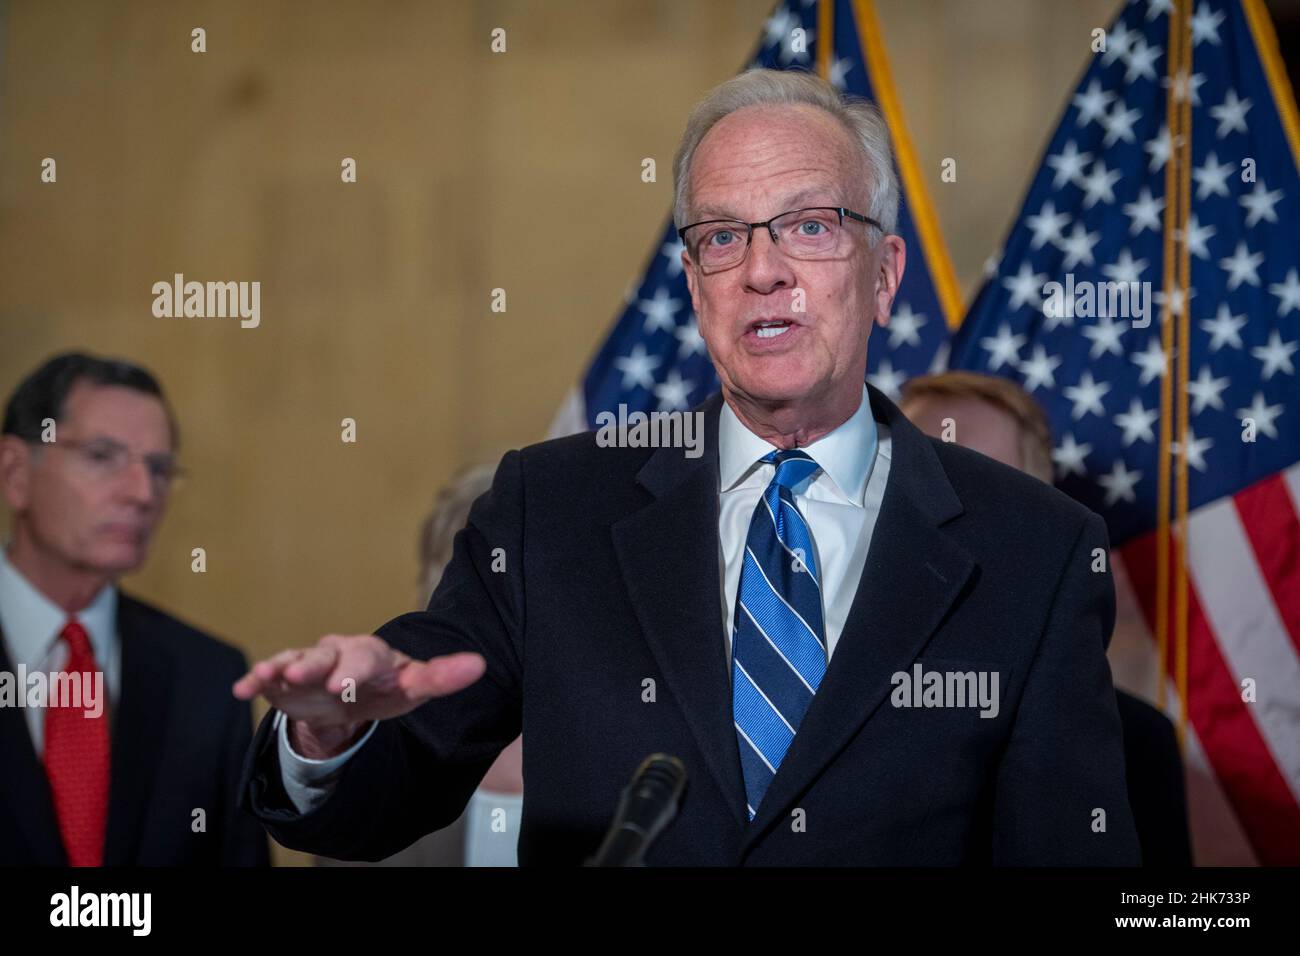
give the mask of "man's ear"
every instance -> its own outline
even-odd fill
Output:
[[[0,439],[0,492],[11,512],[17,512],[27,507],[31,481],[30,472],[32,464],[32,450],[27,443],[12,435],[2,435]]]
[[[883,237],[881,241],[880,260],[876,288],[876,322],[882,327],[887,326],[893,302],[897,294],[905,268],[906,256],[906,245],[902,237],[890,234]]]

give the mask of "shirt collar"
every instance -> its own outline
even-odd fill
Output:
[[[839,426],[803,449],[820,466],[841,496],[853,505],[863,506],[866,487],[878,445],[878,429],[872,413],[868,392],[864,383],[860,403],[853,415]],[[722,491],[730,490],[753,472],[759,460],[776,448],[744,426],[729,405],[723,401],[719,426],[719,472]]]
[[[8,541],[0,546],[0,621],[3,625],[5,642],[15,658],[14,663],[23,662],[34,665],[43,660],[71,616],[38,590],[7,558]],[[102,668],[111,650],[116,631],[117,587],[110,583],[101,588],[89,604],[74,615],[86,630],[98,665]]]

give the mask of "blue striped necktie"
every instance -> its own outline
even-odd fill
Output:
[[[828,657],[824,632],[821,595],[810,530],[794,503],[791,488],[814,474],[820,467],[803,451],[791,450],[770,452],[761,461],[776,465],[775,475],[757,504],[748,533],[739,584],[733,636],[733,711],[751,821],[789,747],[826,669]]]

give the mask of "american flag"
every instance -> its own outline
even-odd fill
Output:
[[[899,109],[870,0],[795,0],[779,4],[765,23],[749,66],[818,72],[843,92],[863,96],[880,106],[890,127],[900,179],[901,202],[897,230],[912,251],[888,326],[872,334],[867,379],[894,397],[907,378],[944,364],[951,327],[961,316],[961,300]],[[595,427],[597,413],[626,405],[629,411],[687,410],[720,387],[694,317],[680,258],[682,247],[670,214],[618,319],[589,366],[579,388],[572,393],[551,425],[552,436]]]
[[[1120,11],[1067,106],[1015,224],[952,344],[950,366],[1005,375],[1023,384],[1049,412],[1059,486],[1108,520],[1120,599],[1133,598],[1135,623],[1151,651],[1160,622],[1157,560],[1161,506],[1177,509],[1175,493],[1160,497],[1162,426],[1170,443],[1164,474],[1172,477],[1186,461],[1186,534],[1169,536],[1185,548],[1185,664],[1182,696],[1172,636],[1164,663],[1152,656],[1152,684],[1163,684],[1175,717],[1186,707],[1185,753],[1190,766],[1209,780],[1208,796],[1188,790],[1198,849],[1208,826],[1235,828],[1243,848],[1236,861],[1300,865],[1300,381],[1296,369],[1300,329],[1300,123],[1261,0],[1134,0]],[[1149,281],[1155,300],[1148,323],[1112,307],[1090,317],[1044,306],[1045,285]],[[1185,177],[1186,204],[1171,209],[1166,177],[1172,162]],[[1170,251],[1190,265],[1185,290],[1165,276]],[[1231,811],[1215,824],[1197,815],[1208,799]],[[1167,632],[1175,631],[1177,588],[1168,584]],[[1174,417],[1178,401],[1186,401],[1187,427],[1180,443]],[[1185,356],[1165,348],[1181,328],[1190,343]],[[1174,214],[1183,224],[1168,235]]]

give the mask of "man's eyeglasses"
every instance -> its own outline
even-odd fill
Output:
[[[135,460],[141,460],[145,463],[154,489],[160,492],[169,490],[185,473],[171,453],[160,453],[137,455],[124,445],[114,440],[105,438],[96,438],[87,440],[59,439],[50,443],[30,442],[41,447],[57,447],[67,449],[74,454],[78,463],[90,478],[99,481],[107,481],[116,478]]]
[[[807,260],[838,258],[849,250],[852,238],[845,224],[845,218],[884,230],[878,221],[843,207],[808,207],[783,213],[767,221],[750,223],[728,219],[705,220],[682,227],[677,231],[692,260],[707,274],[734,267],[746,257],[755,228],[767,228],[774,244],[789,256]]]

